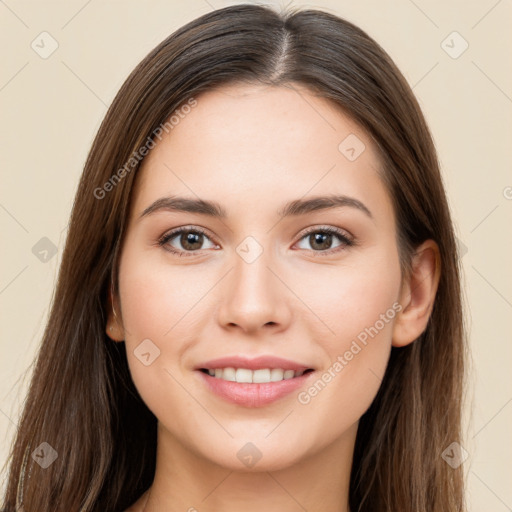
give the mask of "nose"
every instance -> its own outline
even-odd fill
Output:
[[[222,299],[218,311],[218,321],[224,329],[239,329],[248,334],[263,330],[271,329],[277,332],[286,329],[292,316],[289,302],[291,294],[287,288],[271,260],[265,251],[255,260],[249,263],[237,255],[234,258],[234,267],[224,280],[220,291]]]

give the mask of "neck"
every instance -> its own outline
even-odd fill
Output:
[[[304,457],[286,468],[274,469],[259,464],[262,469],[241,471],[225,468],[190,451],[159,424],[155,478],[151,487],[140,499],[142,512],[170,511],[207,512],[219,511],[232,512],[243,510],[247,512],[295,512],[301,509],[311,512],[349,512],[348,500],[350,476],[357,424],[345,433],[343,437],[311,454]]]

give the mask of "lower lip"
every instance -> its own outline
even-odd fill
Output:
[[[297,390],[305,384],[305,382],[314,372],[309,372],[301,376],[270,383],[239,383],[210,376],[209,374],[199,371],[208,388],[216,394],[229,402],[246,407],[261,407],[276,401],[281,398],[290,394]]]

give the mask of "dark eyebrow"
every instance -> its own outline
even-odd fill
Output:
[[[164,197],[159,199],[154,202],[141,213],[141,218],[157,211],[176,211],[196,213],[218,218],[226,218],[228,213],[217,203],[213,201],[180,197],[174,196],[170,197]]]
[[[318,196],[306,199],[300,199],[294,200],[288,203],[280,210],[276,213],[281,217],[296,216],[307,214],[314,211],[323,210],[341,207],[349,207],[358,209],[373,219],[371,212],[362,202],[354,198],[343,195],[330,195],[328,196]],[[218,202],[206,200],[172,196],[158,199],[143,211],[140,217],[146,216],[158,211],[177,211],[195,213],[223,219],[227,218],[227,213]]]
[[[370,211],[361,201],[351,197],[343,195],[331,195],[327,196],[319,196],[306,199],[301,199],[292,201],[286,204],[283,209],[278,211],[278,215],[282,217],[303,215],[318,210],[322,210],[343,207],[349,207],[358,209],[364,213],[369,217],[373,219],[372,213]]]

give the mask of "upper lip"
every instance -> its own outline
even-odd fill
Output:
[[[310,366],[306,365],[290,360],[273,356],[260,356],[255,358],[251,358],[240,356],[228,356],[203,362],[195,366],[195,370],[206,369],[218,369],[230,367],[237,368],[241,368],[253,370],[264,369],[278,369],[299,371],[303,370],[314,369]]]

